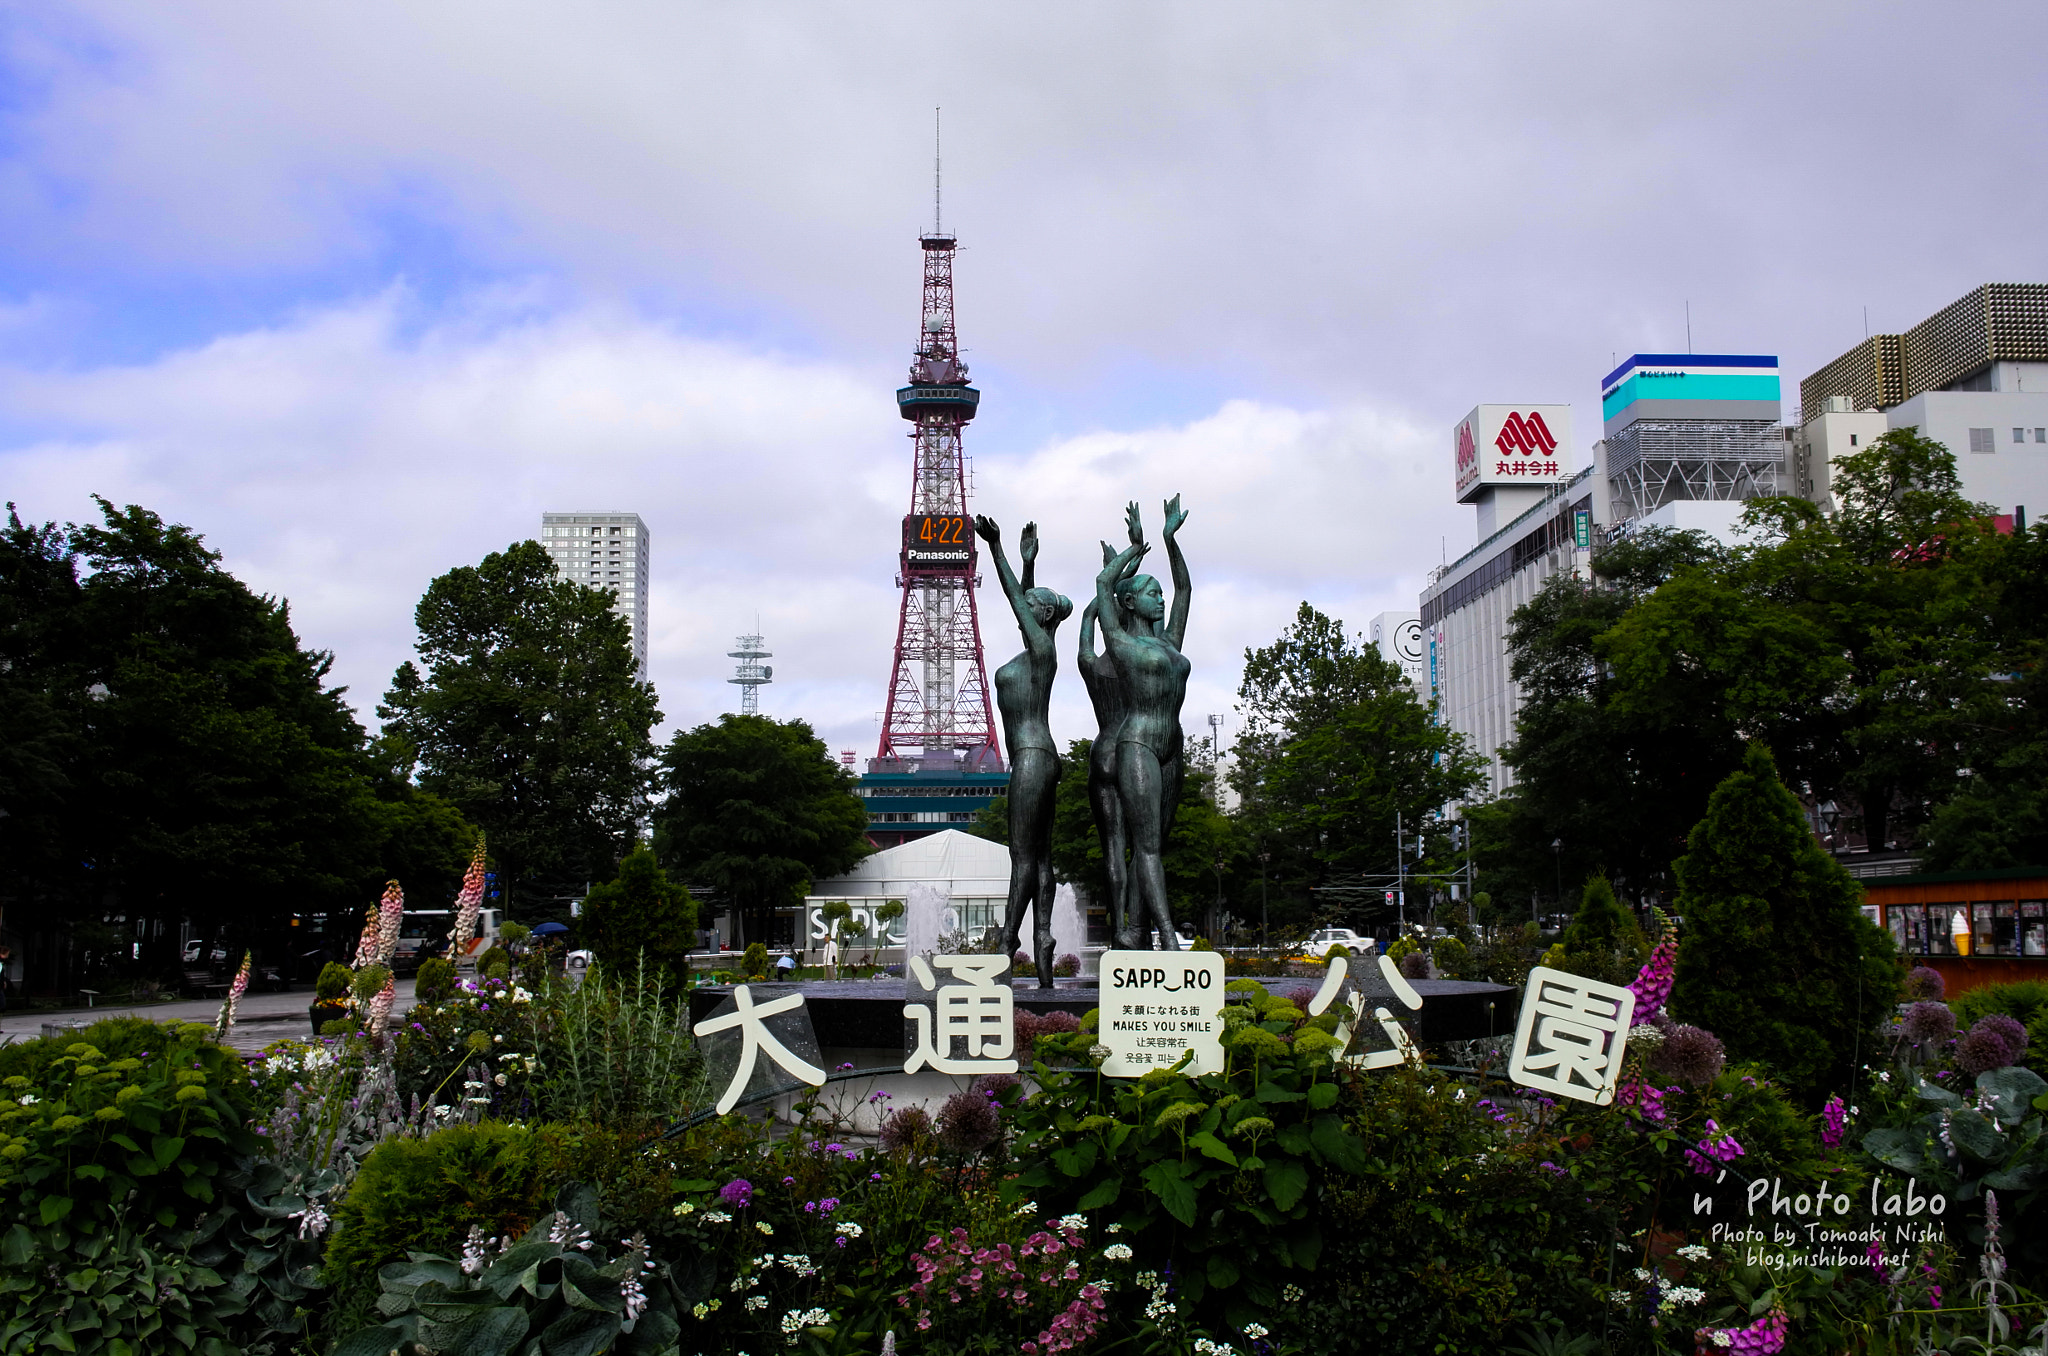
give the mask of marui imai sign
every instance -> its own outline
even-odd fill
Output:
[[[1567,405],[1521,405],[1489,404],[1475,407],[1454,429],[1455,489],[1459,502],[1470,502],[1487,486],[1516,485],[1544,488],[1570,478],[1571,407]]]
[[[1104,951],[1100,961],[1099,1041],[1111,1052],[1100,1068],[1106,1076],[1136,1078],[1154,1068],[1171,1067],[1192,1053],[1182,1072],[1192,1075],[1220,1072],[1225,1068],[1220,1036],[1225,984],[1224,957],[1213,952]]]

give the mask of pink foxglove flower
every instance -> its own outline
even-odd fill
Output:
[[[1635,996],[1633,1023],[1639,1025],[1648,1022],[1660,1014],[1671,993],[1674,982],[1677,940],[1668,927],[1630,987]]]
[[[1822,1140],[1825,1147],[1831,1149],[1838,1147],[1844,1139],[1847,1108],[1839,1094],[1830,1097],[1823,1110]]]
[[[252,953],[245,951],[245,957],[229,989],[216,1024],[216,1035],[223,1038],[234,1024],[239,999],[247,991],[252,969]]]
[[[383,986],[371,1000],[368,1033],[372,1043],[381,1047],[388,1029],[391,1013],[396,1000],[395,979],[387,970]]]
[[[472,857],[455,904],[455,915],[450,948],[451,959],[459,959],[466,954],[475,935],[475,929],[486,888],[485,839],[481,832],[477,838]]]
[[[363,930],[359,940],[358,948],[352,968],[360,969],[375,963],[380,934],[380,908],[373,904],[366,912]]]
[[[392,963],[400,933],[403,913],[403,893],[398,882],[394,880],[388,882],[378,908],[378,930],[374,963],[388,967]]]

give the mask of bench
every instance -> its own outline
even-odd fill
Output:
[[[230,987],[229,981],[216,979],[210,970],[202,969],[193,970],[189,969],[183,972],[183,987],[188,990],[193,990],[206,994],[216,990],[225,994]]]
[[[85,999],[88,1009],[94,1008],[96,998],[101,991],[85,988],[79,990],[80,995]]]

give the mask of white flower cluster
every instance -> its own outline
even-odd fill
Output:
[[[704,1222],[711,1224],[723,1224],[732,1222],[733,1216],[725,1211],[715,1210],[708,1210],[704,1212]]]
[[[765,1295],[755,1295],[747,1298],[743,1306],[744,1310],[751,1312],[767,1308],[769,1300]]]
[[[836,1225],[836,1233],[850,1239],[857,1239],[863,1236],[864,1232],[863,1226],[853,1221],[842,1221]]]
[[[486,1239],[480,1226],[472,1223],[462,1249],[460,1259],[460,1269],[465,1275],[474,1276],[480,1273],[486,1264],[484,1252]]]
[[[1027,1201],[1016,1208],[1013,1212],[1013,1217],[1021,1218],[1036,1213],[1038,1209],[1037,1203],[1033,1201]]]
[[[1656,1026],[1645,1023],[1631,1027],[1626,1039],[1627,1045],[1639,1051],[1646,1051],[1661,1045],[1666,1038],[1666,1033]]]
[[[819,1267],[813,1263],[808,1255],[800,1254],[788,1254],[781,1257],[782,1264],[798,1276],[804,1278],[817,1274]]]
[[[1269,1330],[1262,1325],[1255,1322],[1245,1326],[1243,1331],[1246,1336],[1254,1341],[1262,1339],[1268,1335]]]
[[[671,1212],[677,1218],[685,1217],[695,1212],[696,1208],[693,1203],[686,1201],[675,1206]]]
[[[820,1326],[830,1322],[831,1314],[820,1307],[803,1311],[791,1310],[784,1315],[781,1321],[781,1326],[790,1345],[796,1345],[802,1328]]]
[[[1194,1342],[1193,1349],[1201,1356],[1235,1356],[1234,1348],[1228,1344],[1221,1344],[1213,1342],[1206,1338],[1197,1337]]]
[[[565,1212],[556,1210],[548,1237],[549,1242],[588,1251],[591,1245],[587,1230],[570,1218]]]
[[[1060,1218],[1056,1223],[1063,1229],[1079,1232],[1085,1232],[1088,1222],[1085,1216],[1078,1213],[1074,1213]]]
[[[309,1201],[304,1211],[294,1213],[289,1217],[300,1221],[298,1238],[305,1239],[317,1237],[324,1233],[330,1222],[329,1215],[318,1201]]]
[[[1283,1287],[1282,1296],[1283,1301],[1291,1304],[1300,1301],[1303,1297],[1305,1292],[1298,1286],[1290,1283]]]
[[[756,1221],[755,1228],[764,1235],[773,1235],[774,1231],[773,1226],[765,1220],[761,1221]]]
[[[1140,1287],[1150,1290],[1151,1296],[1145,1310],[1145,1317],[1155,1323],[1177,1314],[1177,1306],[1166,1298],[1168,1286],[1158,1280],[1156,1272],[1144,1272],[1137,1279]],[[1225,1356],[1229,1351],[1224,1348]]]
[[[1705,1297],[1705,1291],[1701,1288],[1679,1285],[1667,1287],[1660,1303],[1660,1308],[1667,1309],[1680,1305],[1688,1305],[1700,1303]]]
[[[1687,1261],[1696,1262],[1706,1262],[1711,1256],[1711,1251],[1703,1245],[1695,1244],[1688,1244],[1675,1250],[1675,1255]]]
[[[648,1304],[639,1276],[628,1276],[620,1285],[620,1291],[625,1308],[627,1329],[637,1321],[638,1317]]]
[[[1728,1348],[1732,1346],[1733,1336],[1731,1332],[1725,1329],[1713,1329],[1708,1336],[1715,1346],[1723,1348]]]
[[[1121,1261],[1130,1260],[1134,1254],[1128,1245],[1120,1243],[1115,1243],[1104,1249],[1102,1255],[1105,1259],[1113,1261]]]
[[[1623,1290],[1615,1290],[1610,1292],[1608,1297],[1611,1304],[1625,1306],[1633,1302],[1634,1297],[1631,1292]]]

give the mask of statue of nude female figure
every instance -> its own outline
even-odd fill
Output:
[[[1017,952],[1026,909],[1033,913],[1033,953],[1040,988],[1053,988],[1054,943],[1052,920],[1055,887],[1049,852],[1061,763],[1049,727],[1049,698],[1058,665],[1053,638],[1058,625],[1073,611],[1070,600],[1050,589],[1033,587],[1038,541],[1035,523],[1028,523],[1019,539],[1024,575],[1021,581],[1014,575],[1002,547],[999,526],[987,516],[976,516],[976,532],[989,546],[992,563],[1021,631],[1026,649],[998,668],[993,680],[1011,761],[1008,801],[1012,871],[1002,936],[1003,955],[1008,958]]]
[[[1116,945],[1126,949],[1142,946],[1146,929],[1156,930],[1159,949],[1178,950],[1164,879],[1163,846],[1181,783],[1183,746],[1180,718],[1190,666],[1181,650],[1192,589],[1176,536],[1186,517],[1177,495],[1166,503],[1164,532],[1175,591],[1170,616],[1157,578],[1129,571],[1147,553],[1137,504],[1127,507],[1129,546],[1106,562],[1096,581],[1096,609],[1122,701],[1122,721],[1116,732],[1116,789],[1122,829],[1129,848],[1128,910]]]

